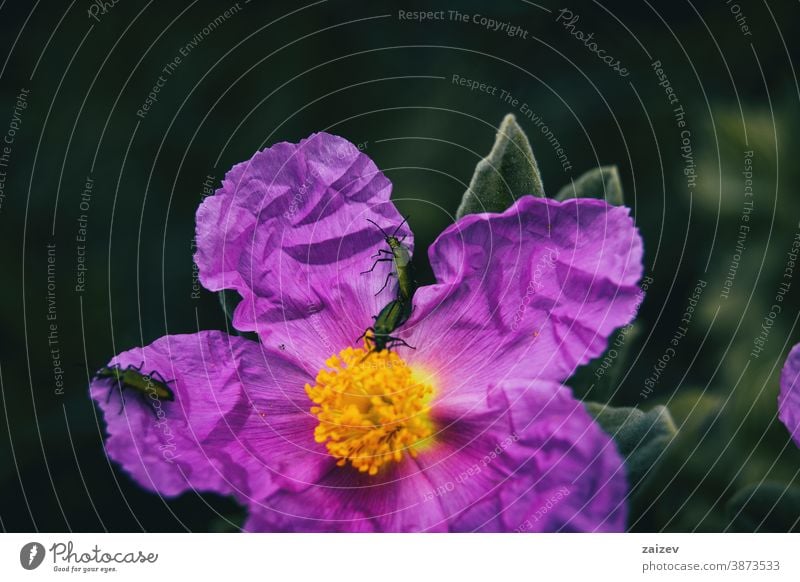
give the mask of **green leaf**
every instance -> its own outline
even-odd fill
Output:
[[[464,194],[456,215],[457,220],[468,214],[488,212],[503,212],[508,208],[520,197],[524,195],[545,196],[539,170],[528,139],[512,114],[507,114],[503,120],[498,131],[494,145],[489,155],[478,163],[468,188]]]
[[[800,488],[772,482],[765,482],[747,486],[735,494],[726,505],[726,510],[730,518],[730,529],[739,532],[800,532]]]
[[[241,300],[241,296],[235,291],[228,289],[224,289],[218,293],[218,298],[222,309],[230,325],[232,326],[234,310]],[[258,341],[258,335],[253,332],[245,332],[234,329],[230,330],[240,336],[254,341]]]
[[[584,405],[598,423],[615,441],[619,450],[626,462],[630,490],[633,494],[647,477],[656,463],[664,456],[664,451],[676,434],[676,428],[668,409],[663,406],[657,406],[647,412],[634,408],[612,407],[593,402],[588,402]]]
[[[606,200],[609,204],[617,206],[624,205],[624,199],[622,185],[617,167],[612,165],[598,167],[588,171],[559,190],[556,196],[556,200],[562,201],[572,198],[593,198]]]
[[[239,532],[241,531],[247,516],[245,511],[220,514],[208,524],[208,533],[226,533]]]
[[[224,289],[218,293],[218,298],[222,309],[229,322],[232,322],[233,318],[233,314],[236,307],[241,300],[241,296],[235,291],[228,289]]]
[[[609,340],[608,347],[602,356],[593,360],[588,364],[580,367],[566,383],[572,388],[575,396],[583,400],[591,400],[597,402],[610,402],[617,392],[623,371],[629,369],[627,365],[642,328],[637,321],[615,331]]]

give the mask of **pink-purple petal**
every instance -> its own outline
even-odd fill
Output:
[[[386,246],[381,233],[369,220],[392,232],[403,220],[390,200],[391,184],[372,161],[346,139],[320,132],[296,144],[280,143],[255,154],[251,160],[237,165],[227,174],[221,189],[203,202],[197,213],[197,261],[201,283],[210,290],[234,289],[243,297],[234,314],[233,325],[241,330],[256,331],[269,345],[284,345],[320,365],[328,356],[353,343],[397,290],[392,280],[383,292],[377,294],[392,268],[391,262],[380,262],[370,274],[362,275],[374,262],[373,254]],[[398,230],[398,236],[406,236],[405,245],[414,247],[406,224]]]
[[[332,468],[314,485],[295,492],[284,489],[250,506],[250,517],[245,527],[249,531],[382,531],[387,532],[434,531],[620,531],[624,529],[626,484],[623,462],[614,445],[563,385],[541,382],[528,386],[520,380],[490,389],[470,413],[434,406],[434,415],[440,428],[434,443],[420,451],[418,458],[391,465],[376,477],[367,477],[348,466]]]
[[[310,373],[302,364],[290,356],[276,351],[248,351],[240,358],[238,366],[241,378],[252,411],[240,425],[239,437],[243,447],[262,462],[271,482],[278,487],[292,491],[302,491],[313,485],[334,466],[335,460],[327,452],[325,446],[314,441],[314,431],[319,421],[310,411],[312,404],[305,391],[305,384],[314,382],[317,369]]]
[[[92,381],[90,393],[102,410],[107,428],[106,450],[109,457],[121,466],[141,486],[165,496],[174,496],[190,490],[236,495],[243,499],[263,496],[273,489],[266,471],[262,476],[261,463],[240,445],[238,434],[250,408],[237,373],[236,362],[243,352],[260,349],[257,343],[215,331],[204,331],[196,334],[164,336],[146,347],[131,349],[116,356],[108,365],[141,367],[143,373],[157,372],[155,378],[162,377],[174,393],[174,401],[155,400],[148,395],[129,388],[122,391],[123,403],[118,389],[111,380],[97,378]]]
[[[398,532],[447,531],[447,523],[438,505],[424,507],[420,489],[428,483],[414,462],[407,460],[393,465],[377,476],[370,477],[348,466],[333,468],[313,486],[298,493],[286,490],[280,491],[261,502],[249,505],[249,518],[244,527],[248,531],[309,532]]]
[[[795,443],[800,447],[800,344],[797,344],[790,352],[782,371],[780,383],[780,391],[778,401],[779,417],[789,432]]]
[[[578,367],[603,353],[611,332],[633,320],[642,295],[637,285],[642,273],[642,241],[625,207],[613,207],[600,200],[575,199],[564,202],[525,196],[503,214],[471,214],[445,230],[428,251],[438,283],[418,289],[414,297],[414,314],[399,335],[418,348],[409,358],[439,376],[452,397],[457,398],[467,392],[511,376],[564,382]]]

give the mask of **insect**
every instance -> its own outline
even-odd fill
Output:
[[[396,276],[398,281],[398,299],[410,303],[414,290],[414,285],[412,277],[411,255],[407,246],[403,244],[406,235],[398,239],[397,234],[402,226],[407,223],[408,217],[405,217],[403,221],[397,226],[391,235],[371,219],[366,219],[378,228],[383,235],[389,249],[380,249],[371,258],[378,257],[370,269],[360,274],[365,274],[373,271],[380,262],[393,262],[393,270],[388,275],[383,285],[376,295],[384,290],[388,284],[390,277]]]
[[[168,382],[157,371],[153,371],[148,374],[142,374],[142,364],[138,367],[132,365],[122,368],[118,365],[101,367],[95,374],[95,378],[112,380],[112,387],[105,402],[108,402],[115,386],[119,391],[122,402],[120,414],[125,404],[122,393],[126,389],[134,390],[144,398],[148,397],[152,399],[163,400],[173,402],[175,398],[173,390],[168,386]]]
[[[372,350],[378,352],[401,345],[413,349],[417,349],[405,342],[403,339],[392,336],[391,333],[408,320],[411,311],[410,307],[411,303],[395,299],[388,303],[375,318],[374,325],[366,329],[364,333],[358,339],[366,337],[368,341],[373,344]],[[370,331],[372,335],[367,335]]]

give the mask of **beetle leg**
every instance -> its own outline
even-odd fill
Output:
[[[394,260],[390,258],[380,258],[375,261],[370,269],[359,274],[366,274],[374,271],[374,270],[378,263],[383,262],[390,262]]]
[[[370,258],[374,258],[379,257],[383,254],[391,255],[394,254],[390,251],[383,249],[379,249],[375,254],[370,256]]]
[[[376,296],[380,294],[387,286],[389,282],[389,280],[394,274],[393,272],[389,272],[383,285],[378,292],[375,293]]]
[[[387,347],[395,347],[399,345],[412,349],[416,350],[416,347],[410,345],[404,340],[400,338],[391,337],[387,343]],[[391,344],[391,346],[388,345]]]
[[[356,343],[366,336],[367,332],[372,331],[374,335],[374,327],[369,327],[355,340],[355,344]]]

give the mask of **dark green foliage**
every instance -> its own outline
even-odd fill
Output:
[[[800,532],[800,489],[780,483],[765,482],[748,486],[735,494],[725,506],[731,520],[730,529],[739,532]]]

